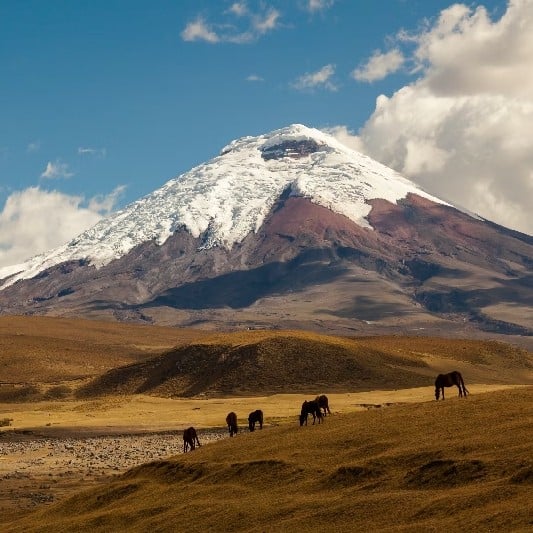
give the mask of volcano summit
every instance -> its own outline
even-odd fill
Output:
[[[364,331],[370,327],[443,329],[467,325],[485,330],[524,335],[531,334],[533,239],[461,211],[427,193],[391,169],[348,148],[326,133],[300,125],[294,125],[257,137],[247,137],[231,142],[218,156],[167,182],[163,187],[110,216],[65,245],[20,264],[0,269],[0,314],[29,313],[101,317],[181,325],[204,324],[208,327],[301,327],[334,331]]]

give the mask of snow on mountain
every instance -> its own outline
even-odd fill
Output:
[[[231,249],[232,245],[243,240],[249,232],[258,230],[279,196],[289,187],[291,195],[304,197],[347,217],[359,225],[371,228],[366,218],[371,209],[368,200],[379,198],[395,203],[411,192],[442,204],[446,203],[422,191],[414,184],[391,169],[343,145],[333,137],[318,130],[296,124],[256,137],[245,137],[232,142],[222,150],[220,155],[169,181],[159,189],[106,218],[65,245],[32,258],[24,263],[0,269],[0,279],[8,278],[0,288],[4,288],[18,280],[30,278],[52,266],[70,260],[87,260],[98,268],[126,254],[137,245],[152,239],[162,245],[178,228],[185,227],[195,238],[202,235],[204,247],[221,246]]]

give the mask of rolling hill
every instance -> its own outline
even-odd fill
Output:
[[[533,383],[533,355],[527,351],[498,342],[432,338],[383,337],[356,338],[352,339],[320,335],[309,332],[286,331],[274,332],[256,332],[216,334],[200,343],[186,344],[144,361],[114,368],[82,387],[77,393],[81,398],[105,394],[148,394],[170,397],[261,395],[281,393],[309,393],[318,390],[334,392],[399,389],[423,386],[432,382],[436,373],[458,367],[470,380],[495,383]]]
[[[4,526],[5,532],[84,531],[260,531],[465,531],[528,531],[533,525],[530,502],[533,473],[531,434],[532,392],[530,388],[479,395],[463,400],[455,399],[444,402],[429,402],[327,417],[324,424],[300,428],[289,424],[241,435],[202,447],[189,454],[141,465],[105,484],[78,494]]]

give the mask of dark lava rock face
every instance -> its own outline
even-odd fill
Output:
[[[279,144],[267,147],[262,150],[262,158],[265,160],[276,159],[280,159],[285,157],[298,158],[304,157],[312,153],[320,151],[325,147],[313,140],[303,140],[299,141],[293,140],[289,141],[285,141]]]

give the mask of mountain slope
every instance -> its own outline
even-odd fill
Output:
[[[381,198],[394,202],[412,192],[438,200],[424,193],[412,183],[387,167],[342,145],[332,137],[317,130],[300,125],[294,125],[259,137],[247,137],[233,142],[222,150],[221,155],[168,182],[164,186],[97,224],[64,246],[36,257],[24,264],[0,269],[0,279],[8,277],[6,284],[32,276],[55,264],[76,260],[87,260],[95,266],[102,266],[125,255],[136,246],[152,240],[161,245],[178,229],[183,227],[195,238],[202,236],[204,249],[219,245],[229,249],[253,231],[257,231],[283,191],[289,190],[291,195],[305,197],[338,213],[343,214],[360,225],[369,227],[365,217],[371,209],[366,200]],[[303,146],[307,148],[302,153],[295,151]]]
[[[216,158],[171,181],[158,190],[103,221],[68,244],[16,267],[1,269],[0,313],[72,314],[159,323],[216,327],[300,327],[330,331],[367,331],[374,323],[386,328],[427,328],[448,331],[460,324],[499,333],[530,335],[533,318],[533,239],[464,213],[428,194],[386,167],[349,149],[322,132],[296,125],[258,137],[247,137],[231,143]]]

